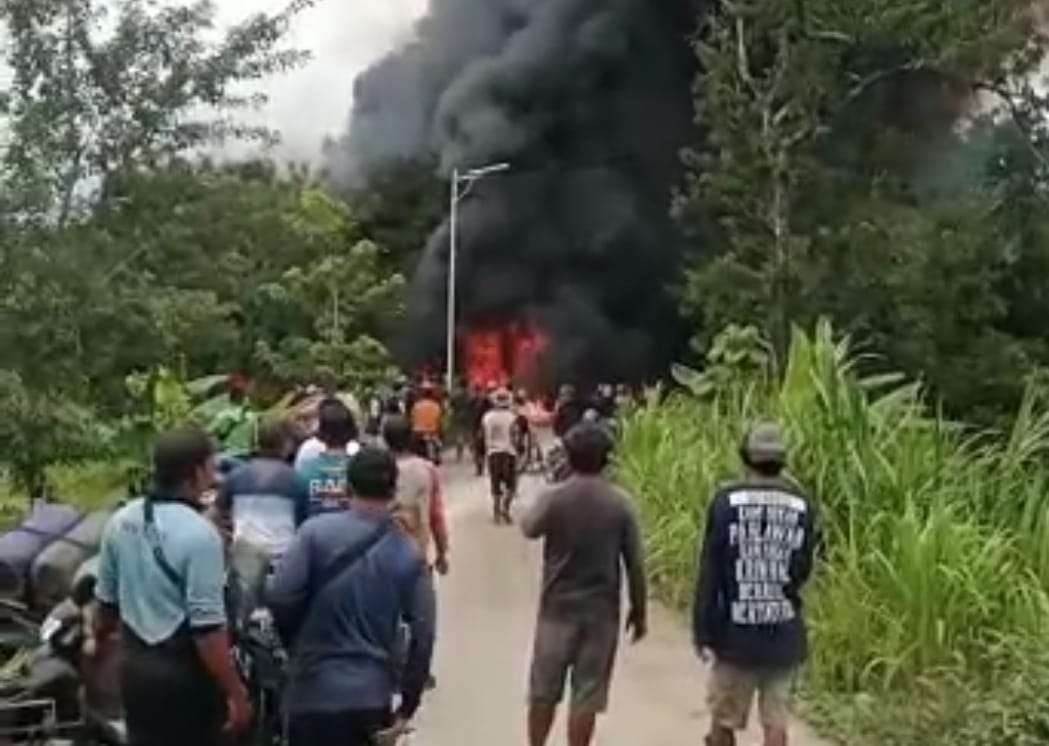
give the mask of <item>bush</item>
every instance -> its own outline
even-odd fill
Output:
[[[652,398],[626,419],[618,466],[620,478],[637,494],[647,531],[654,585],[671,603],[686,604],[691,598],[697,543],[708,501],[719,483],[739,475],[738,445],[748,424],[771,417],[783,423],[791,441],[791,474],[820,504],[825,542],[823,562],[807,594],[814,645],[806,676],[814,719],[858,744],[856,733],[875,733],[874,720],[888,721],[868,743],[935,743],[938,738],[964,737],[967,743],[1022,743],[1045,736],[1045,718],[1023,710],[1029,700],[1018,696],[1016,671],[1045,681],[1049,676],[1044,657],[1034,657],[1049,618],[1049,515],[1046,490],[1049,471],[1040,462],[1049,447],[1049,420],[1035,394],[1030,394],[1009,435],[976,434],[927,412],[920,387],[893,376],[862,380],[847,343],[836,341],[825,323],[811,337],[796,330],[783,376],[749,370],[732,377],[714,369],[719,385],[712,388],[693,377],[692,392]],[[993,731],[991,723],[1000,723],[1010,736],[998,741],[975,739],[973,727]]]

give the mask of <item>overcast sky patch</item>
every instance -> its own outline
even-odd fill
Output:
[[[311,51],[314,57],[304,68],[264,83],[264,90],[271,96],[271,103],[258,115],[261,123],[282,132],[282,143],[277,153],[282,159],[316,161],[324,136],[341,134],[347,123],[352,102],[353,81],[357,74],[385,53],[411,38],[413,22],[425,11],[426,0],[320,0],[315,7],[306,11],[295,21],[289,40],[291,45]],[[217,0],[221,22],[234,23],[255,11],[276,12],[286,5],[286,0]]]

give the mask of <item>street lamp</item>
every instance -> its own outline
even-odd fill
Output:
[[[462,172],[454,168],[451,179],[450,206],[450,247],[448,277],[447,318],[447,393],[452,393],[455,373],[457,276],[458,246],[458,204],[469,192],[474,183],[487,176],[507,171],[511,168],[510,163],[502,162]]]

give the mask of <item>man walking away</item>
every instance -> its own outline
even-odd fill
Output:
[[[544,576],[530,682],[529,739],[531,746],[545,746],[570,672],[573,681],[568,727],[568,746],[588,746],[593,738],[597,715],[606,710],[620,632],[621,567],[625,567],[628,579],[630,606],[626,626],[636,644],[647,635],[646,582],[640,531],[631,498],[603,477],[613,445],[608,433],[597,426],[579,425],[566,435],[565,446],[574,475],[568,482],[544,494],[522,522],[523,533],[530,539],[544,538]]]
[[[397,466],[393,456],[385,450],[368,447],[352,459],[348,470],[353,497],[349,511],[319,516],[305,523],[284,557],[269,588],[268,601],[282,637],[291,652],[290,676],[284,704],[289,717],[290,746],[372,746],[374,742],[391,743],[404,731],[419,705],[430,667],[434,632],[425,608],[424,562],[414,538],[395,526],[390,509],[396,492]],[[396,649],[401,619],[409,621],[411,643],[402,680],[398,681]],[[391,713],[392,701],[399,684],[402,697],[399,712]]]
[[[509,390],[501,389],[495,393],[493,400],[495,408],[484,416],[482,427],[486,448],[495,523],[512,524],[511,507],[517,491],[517,477],[516,450],[514,436],[516,425],[516,416],[512,409],[513,400]]]
[[[349,412],[349,434],[345,449],[347,456],[353,456],[360,448],[358,423],[353,411],[341,397],[327,397],[317,405],[316,426],[312,435],[301,442],[295,454],[294,463],[296,469],[300,469],[304,464],[314,459],[328,449],[320,433],[321,423],[326,417],[325,412],[334,413],[338,417],[344,417],[343,412]]]
[[[782,477],[787,455],[785,436],[776,424],[760,424],[748,433],[740,449],[747,477],[718,491],[709,509],[694,607],[694,641],[704,661],[714,660],[709,693],[712,724],[707,746],[736,746],[735,732],[745,730],[755,693],[758,697],[765,746],[786,746],[790,691],[797,669],[807,656],[806,629],[802,614],[801,589],[810,576],[815,548],[818,542],[815,505]]]
[[[429,565],[432,547],[434,551],[433,567],[442,575],[448,573],[449,535],[439,472],[433,464],[412,452],[413,435],[408,421],[402,416],[388,418],[383,429],[383,439],[396,460],[398,469],[398,480],[393,511],[416,540],[421,553]]]
[[[244,731],[252,720],[247,694],[233,665],[225,622],[223,548],[217,529],[201,515],[200,496],[215,483],[214,448],[204,432],[188,429],[171,432],[158,438],[153,455],[155,487],[152,495],[131,502],[112,518],[103,537],[96,594],[101,609],[96,621],[96,639],[107,640],[119,626],[122,633],[123,659],[121,677],[129,739],[131,746],[215,746]]]
[[[441,456],[441,436],[443,412],[435,387],[432,383],[426,382],[420,388],[420,396],[411,409],[411,426],[416,445],[418,455],[428,459],[435,464],[440,464]]]
[[[314,456],[303,458],[301,454],[296,464],[296,470],[306,482],[309,492],[310,516],[345,509],[349,495],[347,485],[347,467],[350,457],[348,452],[357,435],[357,429],[351,411],[338,399],[328,399],[320,406],[317,435],[323,446],[323,450]]]
[[[553,430],[556,437],[563,438],[574,427],[582,421],[586,408],[584,404],[579,397],[576,387],[571,384],[565,384],[561,386],[555,411]]]
[[[384,441],[397,460],[398,478],[395,501],[392,511],[402,527],[406,528],[414,537],[427,564],[424,580],[423,600],[427,601],[423,610],[436,633],[437,608],[436,595],[432,574],[435,569],[442,577],[449,572],[449,535],[439,471],[432,463],[412,452],[413,436],[409,422],[403,417],[392,417],[385,423],[383,434]],[[428,678],[428,688],[436,687],[436,681],[432,674]]]
[[[454,443],[458,463],[462,462],[467,446],[472,446],[473,436],[471,430],[472,416],[471,412],[472,406],[471,394],[464,385],[462,381],[458,381],[449,398],[449,403],[451,410],[451,419]]]
[[[297,529],[309,515],[310,497],[306,482],[287,462],[291,447],[290,425],[282,420],[268,420],[260,427],[258,439],[258,455],[247,464],[233,471],[219,489],[217,505],[221,524],[232,529],[231,565],[235,579],[237,620],[244,621],[260,603],[266,576],[272,564],[281,557],[291,543]]]
[[[492,408],[491,394],[495,393],[493,388],[488,394],[479,386],[475,386],[472,391],[471,402],[471,412],[470,431],[472,448],[477,477],[483,476],[486,464],[486,453],[483,424],[484,418]]]

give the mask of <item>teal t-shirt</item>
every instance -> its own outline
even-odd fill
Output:
[[[344,453],[326,451],[303,462],[299,467],[299,472],[307,484],[309,493],[309,516],[344,510],[347,506],[349,497],[347,474],[349,456]]]

